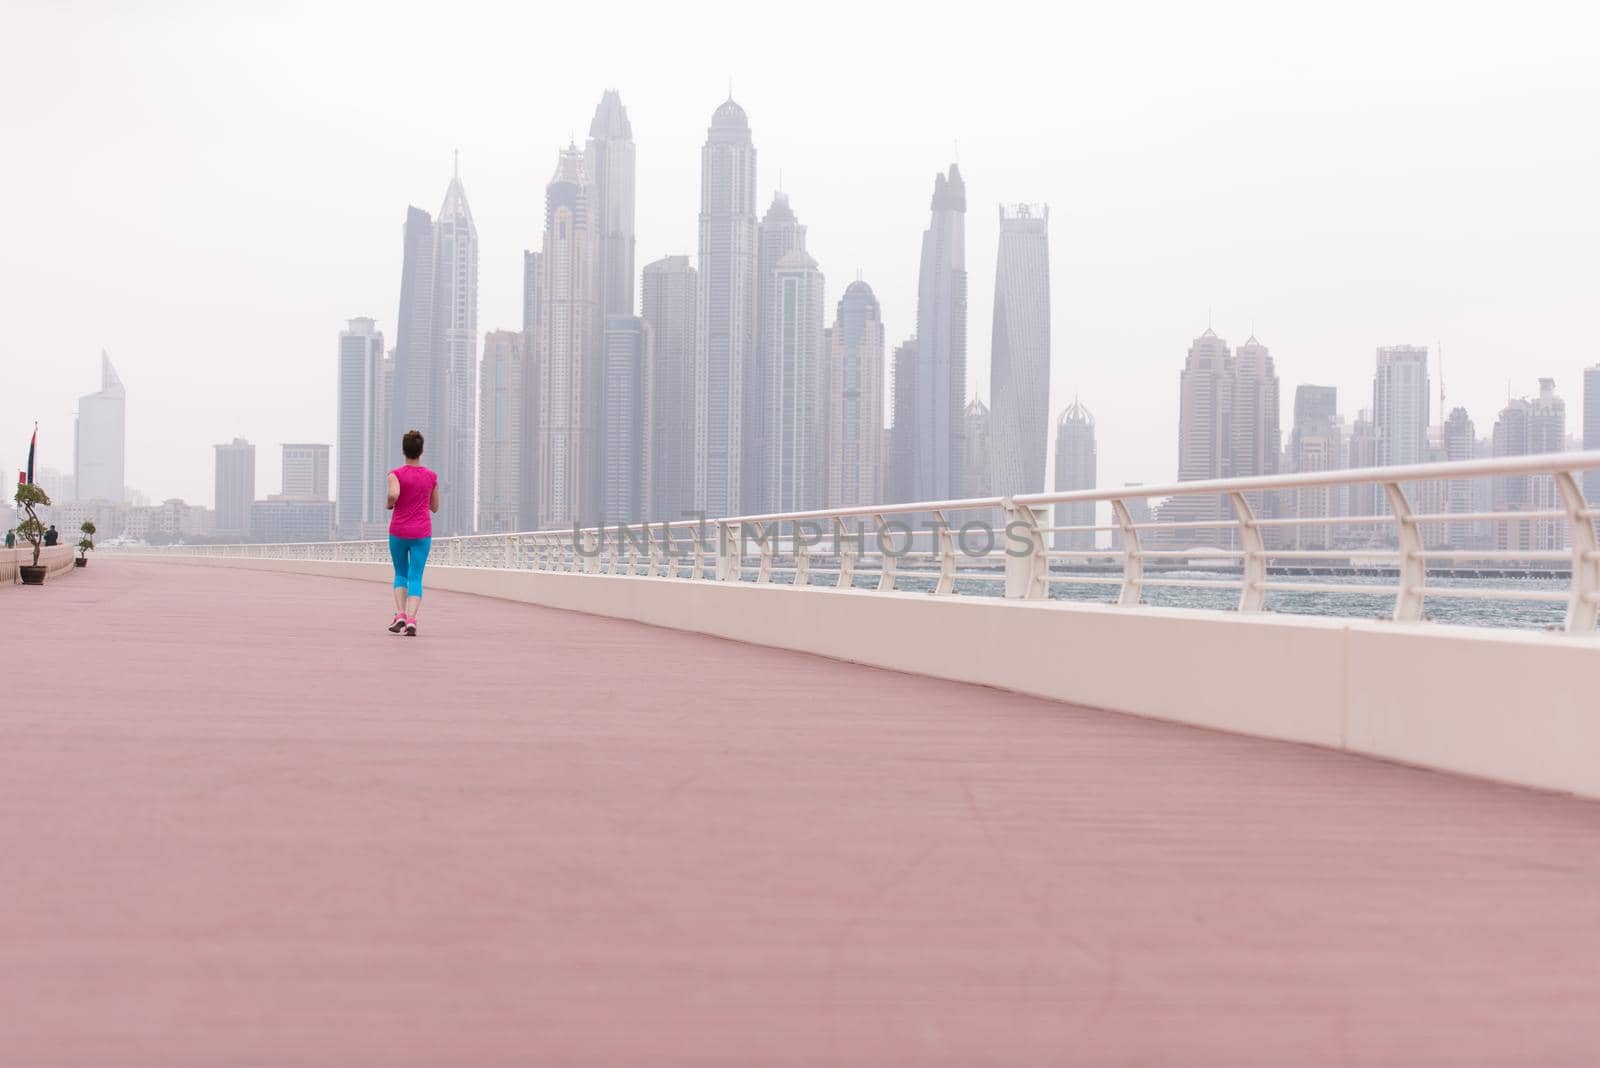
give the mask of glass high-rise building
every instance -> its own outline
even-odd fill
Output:
[[[793,251],[805,252],[806,227],[800,224],[785,192],[777,191],[757,227],[756,280],[756,344],[744,375],[742,499],[744,512],[771,511],[779,491],[773,480],[773,437],[767,431],[771,414],[768,395],[776,374],[773,364],[777,343],[777,320],[775,298],[778,264]]]
[[[1555,380],[1541,377],[1539,397],[1511,399],[1501,411],[1492,431],[1492,456],[1499,457],[1531,456],[1565,450],[1565,402],[1555,394]],[[1515,475],[1495,477],[1491,486],[1494,512],[1559,511],[1563,506],[1552,475]],[[1564,549],[1567,545],[1566,524],[1559,520],[1495,520],[1494,548],[1504,551]]]
[[[964,182],[956,165],[952,164],[947,174],[936,175],[929,225],[923,236],[917,306],[917,332],[918,352],[911,428],[912,434],[908,495],[914,500],[933,501],[959,497],[967,451],[963,438],[967,348],[967,278],[964,253],[966,196]]]
[[[652,379],[651,331],[644,318],[630,315],[608,315],[603,337],[605,410],[602,431],[604,466],[601,520],[605,525],[636,524],[646,519],[651,495]]]
[[[1077,399],[1058,417],[1055,452],[1054,491],[1059,492],[1096,489],[1097,459],[1094,417]],[[1096,502],[1057,503],[1054,513],[1054,524],[1059,527],[1096,525]],[[1086,551],[1095,549],[1096,534],[1091,531],[1056,532],[1053,547],[1060,550]]]
[[[404,231],[404,249],[393,389],[386,467],[400,463],[400,436],[414,428],[425,438],[425,463],[439,473],[442,510],[435,518],[436,534],[470,534],[474,519],[478,237],[458,172],[452,176],[437,218],[414,206],[409,208]]]
[[[458,173],[452,179],[434,224],[435,294],[433,307],[435,373],[439,376],[435,437],[430,443],[431,463],[440,476],[441,509],[435,520],[436,533],[448,535],[471,534],[475,522],[476,430],[477,397],[476,376],[478,354],[477,309],[478,236]]]
[[[917,339],[914,335],[895,348],[891,364],[892,422],[888,436],[885,483],[889,501],[898,503],[912,501],[915,482],[915,465],[918,364],[920,349]]]
[[[884,498],[883,475],[885,338],[879,303],[869,285],[859,279],[849,284],[838,304],[835,320],[828,334],[828,438],[825,450],[828,473],[825,506],[848,507],[880,503]]]
[[[1427,457],[1427,435],[1430,419],[1430,381],[1428,373],[1428,349],[1407,345],[1378,348],[1373,398],[1373,426],[1375,438],[1375,460],[1378,467],[1424,463]]]
[[[814,258],[797,248],[779,259],[774,269],[769,306],[762,311],[762,319],[770,324],[765,365],[763,436],[768,440],[763,454],[766,468],[762,497],[747,503],[747,508],[764,512],[809,510],[822,507],[826,493],[826,415],[823,277]]]
[[[1600,364],[1584,369],[1583,392],[1583,448],[1587,451],[1600,451]],[[1591,470],[1584,473],[1583,480],[1584,494],[1591,507],[1600,507],[1600,470]]]
[[[530,531],[540,528],[540,489],[542,476],[540,418],[542,274],[543,252],[524,250],[522,340],[522,388],[520,400],[519,439],[516,444],[518,463],[518,497],[516,530]]]
[[[648,517],[655,521],[674,521],[687,518],[694,509],[695,435],[694,431],[697,274],[687,255],[668,256],[645,266],[642,273],[642,317],[650,329],[652,349],[651,489]]]
[[[480,533],[507,532],[516,530],[521,498],[520,487],[525,358],[524,336],[520,331],[491,331],[485,336],[479,376],[477,529]]]
[[[1225,478],[1231,476],[1234,457],[1234,391],[1237,381],[1232,353],[1226,341],[1209,328],[1190,345],[1180,380],[1180,402],[1178,480],[1197,481]],[[1205,522],[1230,520],[1232,513],[1225,496],[1173,496],[1160,510],[1161,521]],[[1226,540],[1222,527],[1184,528],[1171,533],[1183,544],[1217,544]]]
[[[540,524],[547,527],[590,526],[598,522],[600,511],[598,438],[593,393],[599,387],[600,369],[595,351],[594,236],[590,197],[592,192],[582,153],[574,145],[563,151],[546,192],[546,219],[541,270],[539,455],[542,462]]]
[[[433,309],[434,295],[434,230],[432,216],[421,208],[409,206],[403,232],[403,263],[397,326],[390,426],[391,440],[385,446],[383,465],[386,471],[402,462],[400,438],[412,429],[422,432],[429,443],[433,441],[438,418],[436,413]]]
[[[742,509],[745,374],[756,356],[756,157],[746,112],[730,98],[714,111],[702,153],[694,423],[695,441],[695,506],[711,518],[737,515]]]
[[[385,395],[386,354],[384,337],[372,318],[355,317],[339,335],[336,458],[337,465],[335,523],[340,538],[361,538],[365,525],[383,522],[385,510],[387,462],[394,448],[388,441]]]
[[[214,529],[218,535],[248,536],[251,531],[251,511],[255,496],[255,446],[245,439],[235,438],[231,443],[215,445]]]
[[[605,90],[592,120],[585,155],[585,169],[592,185],[591,206],[595,242],[594,261],[596,274],[595,299],[601,328],[609,317],[634,315],[635,207],[635,147],[627,113],[616,90]]]
[[[291,499],[325,501],[330,499],[330,460],[331,446],[326,444],[286,443],[281,446],[281,497]]]
[[[1043,492],[1049,424],[1048,407],[1051,352],[1048,207],[1020,204],[1011,209],[1000,207],[990,373],[991,439],[994,461],[994,492],[1004,495]]]
[[[957,473],[958,481],[952,488],[951,497],[972,498],[986,497],[993,494],[993,462],[991,429],[992,425],[990,408],[975,396],[965,407],[962,414],[962,432],[956,439],[963,448]]]
[[[108,356],[103,350],[101,366],[102,383],[99,391],[80,397],[75,429],[74,470],[74,490],[78,499],[123,502],[125,495],[125,442],[126,390]]]

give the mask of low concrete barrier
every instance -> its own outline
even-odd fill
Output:
[[[32,546],[7,550],[0,547],[0,584],[8,584],[20,581],[19,567],[32,564]],[[48,568],[46,581],[64,571],[72,570],[75,549],[68,545],[58,545],[41,549],[40,564]]]
[[[441,566],[427,569],[429,586],[674,628],[1203,727],[1340,749],[1424,767],[1600,798],[1600,638],[1329,618],[1017,601],[639,577],[514,571]],[[171,561],[390,582],[393,571],[384,564],[175,557]]]

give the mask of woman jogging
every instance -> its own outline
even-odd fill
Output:
[[[423,434],[412,429],[403,436],[402,448],[406,463],[387,474],[387,506],[392,512],[389,542],[395,573],[394,585],[395,615],[388,629],[394,634],[417,635],[417,615],[422,594],[422,576],[431,545],[431,513],[438,511],[440,505],[437,474],[420,463],[424,443]]]

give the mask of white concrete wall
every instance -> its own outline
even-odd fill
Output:
[[[18,581],[18,567],[32,564],[32,546],[24,544],[9,551],[0,546],[0,583],[12,583]],[[72,561],[76,551],[72,546],[60,544],[41,549],[40,565],[48,568],[46,581],[74,567]]]
[[[1337,748],[1421,766],[1600,798],[1600,638],[1388,622],[1003,600],[599,575],[563,574],[429,566],[428,586],[653,624],[1214,729]],[[389,565],[174,557],[185,562],[391,582]]]

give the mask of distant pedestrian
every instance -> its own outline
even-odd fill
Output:
[[[395,573],[394,586],[395,614],[388,630],[414,637],[417,632],[417,615],[422,594],[422,575],[431,546],[431,514],[439,511],[440,499],[437,474],[420,463],[425,439],[418,430],[410,430],[403,435],[402,446],[405,463],[389,473],[387,480],[387,506],[392,512],[389,542]]]
[[[48,527],[44,537],[44,546],[49,547],[54,546],[58,543],[59,537],[59,533],[53,524]]]
[[[5,533],[4,543],[6,549],[13,549],[15,546],[15,533],[13,529],[7,529]]]

